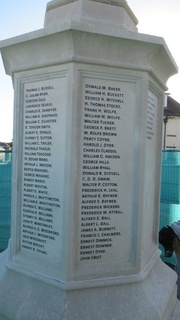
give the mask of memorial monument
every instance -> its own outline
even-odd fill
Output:
[[[14,89],[13,185],[12,204],[11,238],[7,252],[0,256],[1,265],[0,280],[0,313],[2,319],[17,320],[86,320],[90,319],[99,320],[145,320],[170,319],[176,302],[176,274],[161,262],[158,247],[158,232],[163,100],[163,96],[168,78],[177,72],[177,67],[163,39],[158,37],[137,33],[137,20],[125,0],[103,0],[99,1],[85,0],[55,0],[49,2],[46,9],[44,29],[0,42],[0,47],[6,73],[12,77]]]

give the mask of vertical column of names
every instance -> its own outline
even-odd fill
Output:
[[[24,159],[23,168],[22,215],[21,246],[22,250],[35,253],[39,255],[51,256],[52,257],[56,255],[54,248],[56,243],[60,241],[60,235],[59,228],[61,224],[61,202],[60,195],[54,188],[54,175],[57,174],[56,179],[60,179],[59,174],[56,173],[55,148],[57,138],[54,133],[61,121],[60,106],[60,98],[58,94],[60,84],[56,78],[50,81],[35,82],[32,84],[25,84],[24,93],[24,138],[23,155]]]
[[[80,261],[85,261],[104,260],[108,259],[108,255],[114,250],[115,244],[118,240],[121,234],[117,220],[123,213],[119,202],[120,188],[120,165],[121,159],[119,147],[119,138],[118,128],[121,122],[121,113],[123,108],[125,108],[125,98],[123,90],[120,85],[115,82],[95,80],[91,81],[88,78],[84,83],[83,91],[84,117],[83,129],[82,178],[82,185],[81,218],[80,251]]]
[[[147,111],[147,115],[146,132],[146,137],[148,140],[152,140],[153,136],[154,138],[156,127],[156,123],[157,103],[157,99],[153,93],[149,91],[148,98]]]

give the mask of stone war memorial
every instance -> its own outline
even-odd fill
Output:
[[[138,21],[125,0],[55,0],[47,3],[44,25],[42,29],[0,42],[0,48],[6,74],[12,77],[14,92],[14,119],[11,236],[8,249],[0,255],[0,319],[17,320],[166,320],[171,319],[176,303],[176,274],[161,261],[158,245],[159,202],[160,184],[163,98],[167,80],[177,72],[177,67],[163,38],[138,33],[137,28]]]

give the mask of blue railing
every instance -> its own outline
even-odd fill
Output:
[[[12,170],[12,151],[8,150],[0,150],[0,252],[6,249],[7,248],[10,235],[10,226],[11,206],[11,184],[12,178],[11,180]]]

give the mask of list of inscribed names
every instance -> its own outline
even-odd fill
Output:
[[[148,95],[147,113],[147,117],[146,132],[146,137],[148,140],[152,140],[156,134],[156,129],[157,113],[158,99],[155,95],[154,93],[149,90]]]
[[[122,123],[127,107],[126,98],[127,86],[124,82],[110,81],[86,78],[83,84],[83,107],[84,111],[82,129],[82,157],[81,188],[81,201],[80,242],[79,259],[81,262],[90,261],[109,261],[113,256],[118,247],[119,242],[121,235],[121,217],[125,214],[121,204],[121,200],[126,189],[121,179],[122,172],[121,159],[122,134],[125,129]]]
[[[63,160],[60,156],[60,152],[57,148],[57,137],[56,135],[57,129],[63,122],[63,109],[62,102],[63,79],[56,79],[39,81],[24,85],[24,121],[23,166],[22,215],[21,226],[21,250],[30,253],[34,253],[40,256],[47,256],[53,258],[57,258],[56,243],[60,249],[62,214],[62,198],[61,185],[62,183],[61,170],[57,171],[57,166],[62,164]],[[61,139],[63,139],[63,124],[62,126]],[[57,182],[60,188],[53,187]]]

